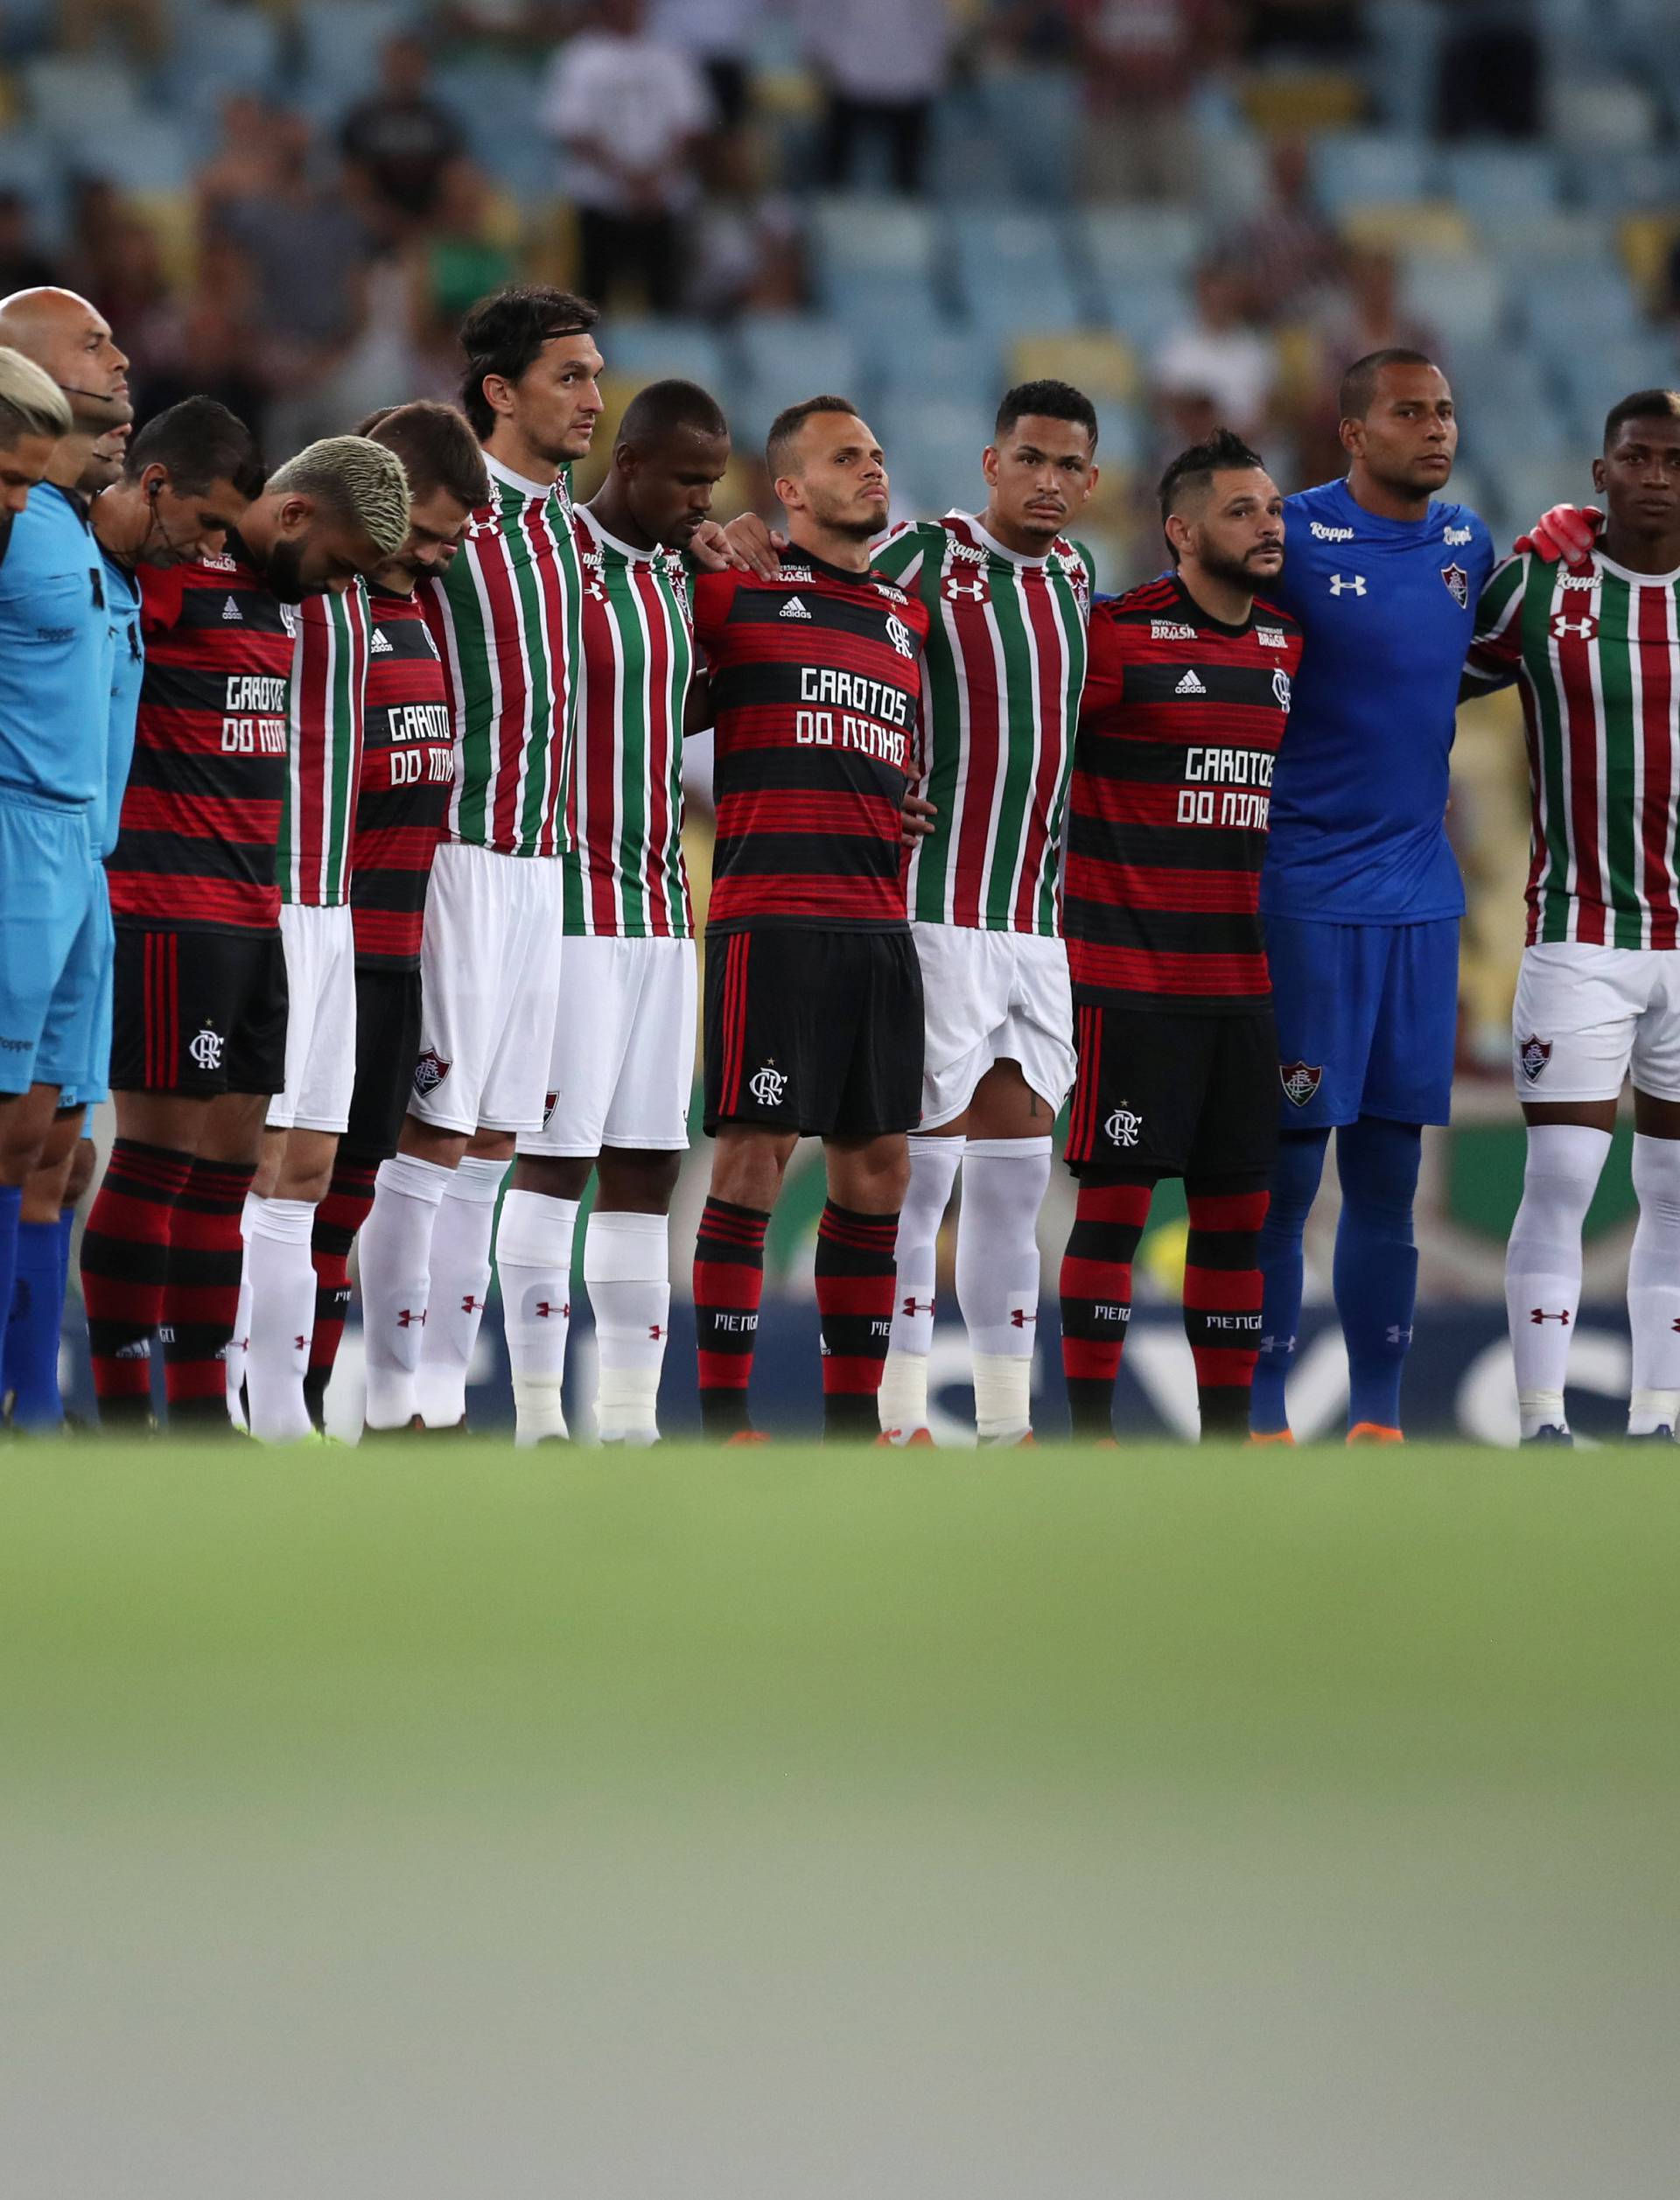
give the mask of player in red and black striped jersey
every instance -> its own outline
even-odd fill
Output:
[[[149,1402],[149,1333],[163,1328],[172,1424],[226,1426],[224,1351],[234,1329],[241,1267],[240,1215],[256,1170],[267,1101],[284,1082],[287,995],[273,855],[285,767],[290,606],[377,566],[400,546],[408,529],[408,487],[396,458],[360,438],[338,438],[312,445],[281,469],[248,508],[223,557],[147,576],[143,624],[147,655],[134,763],[108,873],[116,930],[112,1072],[119,1142],[88,1233],[101,1247],[97,1274],[83,1265],[102,1417],[144,1419]]]
[[[1256,453],[1224,430],[1173,460],[1160,487],[1164,522],[1176,571],[1094,609],[1070,797],[1064,914],[1074,989],[1078,1066],[1066,1158],[1081,1179],[1076,1220],[1060,1274],[1064,1362],[1075,1435],[1107,1435],[1130,1307],[1131,1259],[1159,1176],[1184,1178],[1190,1220],[1183,1306],[1196,1366],[1203,1433],[1243,1433],[1258,1340],[1261,1283],[1255,1256],[1277,1124],[1270,1089],[1277,1054],[1257,887],[1266,839],[1273,760],[1284,731],[1302,644],[1298,627],[1255,593],[1283,567],[1283,500]]]
[[[694,1267],[703,1414],[710,1433],[746,1435],[746,1393],[758,1321],[764,1232],[798,1135],[824,1138],[830,1195],[818,1233],[816,1292],[822,1325],[825,1425],[830,1433],[874,1435],[876,1394],[890,1330],[897,1216],[908,1171],[906,1135],[919,1119],[922,1038],[921,981],[906,914],[902,851],[928,613],[892,581],[871,573],[868,546],[886,519],[887,478],[879,445],[849,400],[824,396],[788,410],[773,424],[766,454],[792,544],[774,579],[732,573],[700,575],[694,586],[695,637],[707,661],[716,729],[717,837],[705,966],[705,1128],[718,1141]]]

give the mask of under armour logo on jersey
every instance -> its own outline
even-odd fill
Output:
[[[1539,1326],[1549,1321],[1556,1321],[1561,1325],[1566,1327],[1570,1325],[1571,1318],[1570,1313],[1567,1309],[1553,1314],[1536,1307],[1530,1311],[1530,1320],[1532,1325]]]
[[[757,1071],[749,1082],[749,1092],[762,1107],[774,1108],[780,1104],[788,1082],[788,1076],[767,1065]]]
[[[987,600],[989,592],[985,580],[977,575],[970,580],[964,580],[951,573],[944,581],[943,592],[947,599],[953,601],[967,597],[977,604]]]
[[[199,1068],[207,1073],[220,1068],[224,1042],[223,1036],[206,1026],[199,1032],[189,1044],[187,1051]]]
[[[235,598],[230,595],[226,599],[221,615],[222,620],[242,622],[242,615]]]
[[[1345,576],[1338,572],[1332,577],[1329,585],[1331,594],[1339,598],[1342,593],[1350,592],[1360,598],[1367,594],[1367,583],[1363,575]]]
[[[1558,613],[1550,620],[1550,631],[1554,638],[1564,639],[1573,634],[1584,641],[1592,640],[1597,634],[1599,622],[1597,617],[1592,614],[1585,614],[1578,620],[1572,620],[1563,613]]]
[[[545,1300],[536,1303],[532,1310],[536,1317],[545,1320],[556,1317],[568,1318],[570,1311],[569,1300],[557,1307]]]
[[[1175,695],[1182,697],[1205,696],[1208,691],[1194,669],[1186,672],[1174,689]]]
[[[370,645],[370,654],[394,654],[394,645],[382,629],[375,627],[373,632]]]
[[[812,615],[797,595],[788,598],[779,614],[781,619],[810,620]]]
[[[1126,1148],[1135,1147],[1138,1142],[1142,1119],[1139,1114],[1123,1107],[1116,1107],[1109,1116],[1104,1125],[1105,1134],[1112,1144]]]
[[[417,1312],[405,1307],[400,1311],[396,1317],[397,1325],[405,1330],[413,1326],[426,1326],[427,1310],[423,1308]]]

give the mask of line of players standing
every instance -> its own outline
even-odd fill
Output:
[[[998,1444],[1029,1435],[1037,1223],[1050,1166],[1050,1125],[1074,1087],[1068,1160],[1081,1175],[1078,1217],[1061,1276],[1065,1366],[1077,1432],[1104,1433],[1153,1181],[1182,1174],[1191,1214],[1186,1314],[1206,1427],[1283,1428],[1301,1237],[1329,1130],[1340,1125],[1344,1199],[1337,1279],[1354,1376],[1354,1433],[1396,1436],[1416,1251],[1410,1244],[1419,1125],[1446,1119],[1460,893],[1441,830],[1451,709],[1492,546],[1462,508],[1438,504],[1454,430],[1446,385],[1426,361],[1362,361],[1343,397],[1352,480],[1294,501],[1288,568],[1282,501],[1256,455],[1228,436],[1182,456],[1162,485],[1172,574],[1092,611],[1090,559],[1062,530],[1096,483],[1096,415],[1079,393],[1027,384],[1005,398],[977,513],[893,531],[881,454],[848,400],[790,409],[772,431],[786,537],[707,517],[729,454],[726,423],[705,392],[656,384],[632,405],[592,506],[574,512],[565,473],[600,411],[593,312],[543,291],[498,294],[465,327],[465,417],[406,405],[311,449],[255,497],[255,453],[206,400],[152,423],[85,512],[56,485],[103,564],[127,577],[104,658],[115,709],[133,711],[140,746],[109,858],[117,949],[117,1146],[90,1220],[83,1273],[102,1418],[147,1412],[160,1333],[172,1426],[220,1426],[226,1393],[271,1438],[318,1426],[360,1228],[369,1431],[457,1426],[496,1243],[522,1441],[557,1438],[578,1202],[598,1175],[584,1267],[599,1342],[604,1439],[652,1441],[669,1304],[667,1212],[685,1143],[696,984],[679,837],[681,735],[716,725],[718,831],[706,970],[706,1122],[717,1143],[694,1290],[706,1426],[743,1439],[766,1230],[796,1135],[822,1136],[830,1200],[819,1227],[825,1419],[832,1433],[925,1439],[934,1244],[960,1167],[958,1291],[974,1347],[979,1433]],[[61,292],[0,307],[0,328],[84,399],[82,487],[123,400],[119,353],[96,313]],[[99,1096],[97,1067],[37,1055],[29,1091],[0,1120]],[[57,1238],[73,1110],[47,1111],[37,1177]],[[1291,787],[1284,724],[1315,675],[1329,727]],[[1398,759],[1370,715],[1399,683],[1412,736]],[[104,390],[77,388],[73,342],[108,354]],[[1070,790],[1064,948],[1057,871]]]

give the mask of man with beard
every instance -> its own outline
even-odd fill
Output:
[[[1066,1157],[1080,1181],[1076,1218],[1061,1270],[1063,1357],[1075,1437],[1110,1438],[1114,1387],[1130,1318],[1131,1263],[1159,1177],[1183,1178],[1189,1217],[1183,1314],[1194,1362],[1203,1435],[1243,1436],[1258,1338],[1261,1283],[1255,1254],[1276,1135],[1276,1040],[1258,900],[1274,758],[1283,738],[1302,645],[1298,627],[1256,593],[1280,573],[1284,553],[1283,501],[1256,452],[1225,430],[1173,459],[1159,488],[1164,526],[1176,571],[1096,606],[1074,761],[1065,907],[1079,1054]]]
[[[144,1424],[150,1402],[150,1335],[162,1328],[172,1427],[226,1428],[224,1351],[235,1323],[241,1261],[240,1214],[255,1171],[267,1102],[284,1085],[287,993],[273,864],[287,768],[287,716],[297,604],[311,592],[343,589],[395,555],[409,531],[409,489],[396,455],[363,438],[340,437],[313,444],[282,467],[245,513],[221,557],[144,573],[142,624],[145,657],[135,756],[108,872],[117,933],[111,1081],[116,1095],[117,1140],[83,1242],[82,1274],[102,1420]]]
[[[144,662],[139,568],[158,570],[221,552],[227,536],[263,484],[261,465],[246,427],[212,400],[194,397],[155,417],[132,441],[126,424],[97,441],[80,482],[102,563],[109,665],[109,709],[103,794],[96,810],[97,892],[108,911],[108,895],[103,865],[112,852],[133,750]],[[94,1153],[81,1135],[88,1112],[107,1097],[112,1017],[110,961],[107,957],[99,998],[90,1072],[63,1090],[41,1161],[24,1186],[17,1277],[6,1338],[4,1387],[10,1395],[14,1426],[56,1426],[63,1419],[57,1370],[72,1215],[90,1179]]]

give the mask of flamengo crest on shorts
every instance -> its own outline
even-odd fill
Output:
[[[1549,1062],[1552,1050],[1551,1042],[1542,1042],[1536,1035],[1532,1034],[1519,1044],[1518,1060],[1525,1078],[1531,1083],[1536,1082]]]
[[[1305,1107],[1318,1093],[1323,1073],[1322,1065],[1310,1066],[1300,1061],[1279,1065],[1279,1075],[1284,1096],[1297,1107]]]

